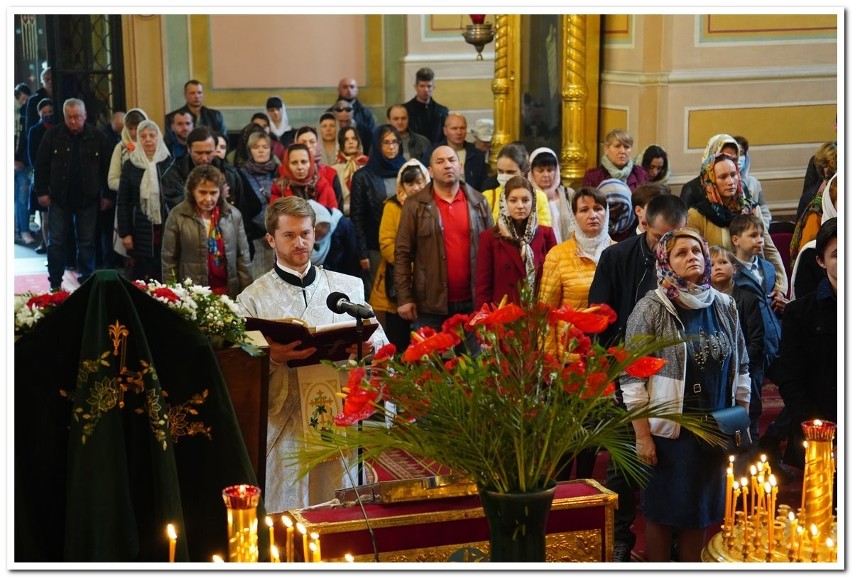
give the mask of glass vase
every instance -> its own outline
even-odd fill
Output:
[[[257,486],[243,484],[231,486],[224,489],[222,494],[227,509],[228,531],[228,562],[251,563],[258,563],[258,528],[257,509],[261,491]]]
[[[501,493],[480,489],[479,493],[489,528],[490,550],[490,562],[546,562],[546,524],[556,489],[555,485],[548,489],[523,493]]]

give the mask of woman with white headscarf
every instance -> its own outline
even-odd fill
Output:
[[[163,140],[162,132],[157,124],[150,120],[143,120],[137,127],[137,144],[122,168],[116,202],[117,226],[118,234],[129,257],[127,272],[131,279],[161,279],[160,255],[162,226],[166,219],[167,208],[162,195],[161,178],[169,164],[170,153]]]
[[[359,277],[361,271],[358,261],[357,243],[353,224],[339,209],[326,207],[315,200],[308,200],[316,215],[315,226],[315,241],[311,257],[312,264],[330,270]]]
[[[552,149],[544,147],[539,147],[532,152],[529,159],[530,167],[529,179],[537,187],[544,192],[548,200],[548,205],[551,215],[551,226],[558,243],[568,239],[572,231],[570,215],[571,211],[570,198],[574,191],[562,185],[558,157]]]
[[[535,188],[524,176],[514,176],[507,181],[501,192],[497,224],[481,233],[476,263],[476,289],[474,309],[480,309],[484,303],[500,303],[504,297],[510,302],[521,304],[520,289],[525,286],[532,291],[533,297],[537,294],[542,274],[542,268],[546,255],[557,243],[551,227],[538,224],[537,204]]]
[[[410,159],[404,163],[397,173],[397,181],[396,194],[385,201],[379,228],[379,243],[381,258],[369,298],[370,304],[377,314],[384,317],[382,324],[389,339],[399,350],[403,350],[408,346],[410,338],[411,323],[398,315],[393,275],[395,243],[403,205],[407,198],[416,194],[425,188],[431,179],[426,167],[416,159]]]

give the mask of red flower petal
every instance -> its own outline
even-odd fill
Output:
[[[577,311],[568,306],[565,306],[552,312],[549,319],[552,324],[556,319],[570,323],[582,332],[596,334],[602,332],[610,323],[609,317],[604,314],[598,314],[593,312]]]
[[[396,353],[396,346],[392,343],[388,343],[379,349],[376,353],[373,358],[373,362],[379,362],[388,359],[392,358]]]
[[[664,359],[647,356],[639,358],[625,369],[625,372],[630,375],[639,378],[647,378],[657,373],[668,362]]]

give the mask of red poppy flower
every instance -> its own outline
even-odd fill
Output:
[[[599,314],[595,312],[577,311],[566,305],[554,311],[550,315],[549,322],[554,325],[556,321],[564,321],[570,323],[582,332],[596,334],[602,332],[610,323],[609,317],[605,314]]]
[[[486,314],[479,314],[485,312],[485,307],[468,322],[470,326],[481,325],[487,327],[498,326],[513,322],[524,317],[525,313],[524,309],[513,303],[511,303],[496,309]]]
[[[639,378],[647,378],[659,372],[667,362],[665,359],[647,356],[639,358],[626,368],[625,372],[630,375]]]
[[[171,302],[179,302],[180,298],[168,287],[157,287],[150,292],[151,296],[155,298],[163,298]]]
[[[417,361],[432,353],[443,353],[461,342],[457,335],[450,333],[435,333],[432,330],[433,335],[415,343],[413,338],[411,344],[403,355],[402,362],[412,362]]]
[[[379,349],[376,353],[373,358],[373,362],[375,363],[389,359],[393,357],[396,353],[396,346],[392,343],[388,343]]]
[[[457,327],[463,330],[471,315],[460,314],[460,313],[452,316],[444,321],[442,325],[442,332],[456,332]]]

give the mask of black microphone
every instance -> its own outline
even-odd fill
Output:
[[[375,312],[368,305],[362,304],[355,304],[350,301],[348,296],[340,292],[332,292],[327,298],[326,304],[331,311],[337,314],[348,314],[357,318],[370,318],[375,316]]]

